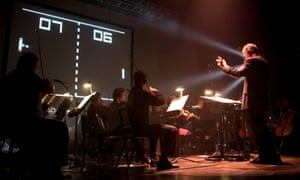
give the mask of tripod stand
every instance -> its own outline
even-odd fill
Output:
[[[86,116],[84,113],[81,117],[81,119],[79,119],[81,113],[84,112],[85,114],[85,111],[84,111],[88,106],[88,105],[93,97],[95,96],[96,92],[94,92],[87,96],[73,109],[68,113],[68,117],[75,117],[75,123],[74,146],[74,155],[73,160],[75,165],[76,164],[78,163],[78,159],[76,159],[77,154],[77,150],[78,132],[78,121],[81,120],[82,130],[82,164],[81,162],[82,167],[81,170],[84,170],[85,168],[85,130]]]
[[[180,122],[179,121],[181,120],[186,121],[184,118],[184,120],[179,117],[177,117],[176,120],[176,125],[178,129],[177,140],[177,145],[178,157],[173,160],[173,162],[177,161],[177,160],[181,159],[189,161],[196,162],[195,160],[189,159],[185,157],[184,158],[183,151],[184,147],[183,146],[183,138],[187,137],[191,137],[192,136],[192,132],[189,130],[184,128],[178,127],[180,126]]]
[[[214,103],[216,111],[215,113],[218,114],[219,118],[216,125],[217,133],[216,151],[210,156],[205,159],[208,160],[244,160],[248,159],[242,155],[238,154],[239,155],[233,154],[225,156],[225,149],[226,151],[228,145],[227,138],[227,129],[229,125],[230,121],[228,118],[230,114],[236,114],[236,113],[240,114],[240,113],[239,109],[237,112],[236,108],[242,103],[240,101],[232,100],[230,99],[217,96],[201,96],[199,97],[203,99]]]
[[[227,112],[222,112],[220,115],[220,119],[218,120],[216,125],[217,133],[216,151],[210,156],[205,159],[207,160],[216,161],[223,160],[238,161],[247,160],[249,159],[249,155],[244,154],[244,152],[240,152],[232,151],[232,150],[226,153],[226,150],[228,150],[233,147],[230,147],[230,139],[228,134],[230,133],[230,126],[234,126],[234,118],[236,121],[236,116],[240,118],[240,113],[239,111],[235,112],[236,111],[231,111]],[[243,147],[243,151],[245,151],[245,147]],[[237,136],[237,132],[235,136]],[[242,145],[245,146],[245,145],[246,144]]]

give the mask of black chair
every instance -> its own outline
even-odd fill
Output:
[[[22,165],[21,161],[22,161],[24,154],[22,153],[23,149],[21,149],[21,143],[19,142],[17,137],[9,129],[9,128],[5,129],[1,128],[0,133],[0,179],[5,178],[17,178],[22,176],[22,172],[20,170],[24,168],[19,165]]]
[[[11,137],[3,135],[0,135],[0,165],[3,166],[11,166],[15,165],[15,159],[14,161],[15,154],[18,148],[15,139]]]
[[[99,166],[107,170],[111,168],[118,168],[122,161],[126,163],[127,173],[134,158],[135,150],[135,143],[138,139],[146,137],[136,137],[133,133],[129,119],[126,106],[124,106],[117,111],[119,111],[120,123],[121,126],[114,131],[108,132],[105,126],[105,124],[101,118],[97,116],[98,125],[101,132],[97,133],[103,137],[99,138],[102,140],[102,144],[99,148],[99,152],[98,157],[96,163],[99,168]],[[114,146],[116,147],[111,147]]]

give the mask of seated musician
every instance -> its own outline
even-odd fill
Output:
[[[193,131],[192,129],[193,135],[194,135],[200,150],[204,152],[205,153],[210,153],[214,151],[215,149],[216,127],[218,116],[214,113],[212,111],[213,107],[208,103],[204,100],[200,98],[199,98],[197,102],[197,106],[191,106],[193,107],[189,110],[196,115],[199,119],[195,121],[193,121]]]
[[[108,131],[112,133],[118,133],[118,129],[121,127],[121,123],[120,118],[119,109],[126,106],[126,89],[121,87],[119,87],[114,89],[112,94],[113,98],[113,101],[109,106],[107,114],[107,119],[105,123],[107,130]]]
[[[195,114],[185,107],[184,109],[183,109],[179,112],[173,115],[161,116],[160,120],[161,120],[162,123],[171,124],[177,127],[178,129],[178,136],[180,136],[180,144],[176,144],[181,147],[180,148],[181,150],[185,149],[191,151],[194,147],[194,130],[196,126],[197,121],[201,118]],[[167,106],[161,111],[165,112],[167,108],[171,103],[171,102],[179,97],[175,96],[169,96],[167,100]],[[179,150],[179,147],[176,149]],[[180,151],[176,152],[179,153],[179,152]]]
[[[63,166],[67,165],[68,159],[68,128],[64,122],[45,118],[45,113],[43,110],[41,99],[45,94],[54,92],[54,84],[50,80],[39,77],[38,73],[40,62],[38,57],[34,53],[28,52],[24,52],[18,59],[16,69],[13,70],[1,80],[1,100],[4,105],[0,112],[2,116],[8,118],[1,118],[1,133],[6,133],[7,136],[13,138],[20,149],[18,152],[17,166],[22,168],[22,172],[28,173],[37,178],[38,179],[45,179],[45,177],[52,179],[60,179],[64,178],[61,169]]]
[[[103,146],[104,142],[104,131],[106,130],[101,127],[100,127],[98,119],[100,118],[103,122],[104,123],[106,122],[107,118],[108,106],[104,105],[101,97],[101,93],[97,92],[91,100],[89,107],[88,105],[87,114],[87,120],[85,124],[88,137],[87,149],[87,153],[91,156],[97,155],[98,147]]]
[[[93,129],[98,127],[98,122],[96,118],[100,118],[105,122],[107,118],[108,106],[104,105],[102,100],[101,98],[101,94],[97,92],[91,100],[90,104],[87,110],[87,114],[89,121],[88,125],[87,125],[90,130],[93,131]]]
[[[134,87],[130,91],[128,96],[128,100],[127,104],[129,116],[134,133],[138,136],[142,136],[149,137],[151,143],[152,142],[156,143],[157,138],[161,139],[160,140],[161,154],[157,163],[157,169],[161,170],[173,168],[178,166],[173,165],[168,159],[168,157],[173,156],[176,144],[176,140],[177,128],[174,126],[163,124],[150,124],[149,114],[149,110],[150,106],[160,106],[164,104],[165,100],[163,94],[157,89],[150,87],[147,82],[147,74],[142,71],[136,71],[134,74]]]

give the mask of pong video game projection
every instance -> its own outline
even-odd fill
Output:
[[[6,70],[6,74],[16,67],[17,59],[22,52],[32,51],[41,59],[41,64],[40,73],[41,77],[49,78],[56,82],[56,93],[64,93],[67,91],[75,96],[85,96],[91,93],[91,91],[96,91],[101,93],[103,97],[110,97],[114,88],[118,87],[122,87],[130,89],[131,75],[133,29],[132,28],[104,22],[98,19],[85,16],[60,10],[19,1],[15,1],[13,6],[8,56]],[[86,82],[90,84],[89,89],[83,87]]]

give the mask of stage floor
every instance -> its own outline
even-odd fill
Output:
[[[93,159],[87,159],[85,165],[73,166],[64,167],[64,173],[72,176],[70,180],[85,180],[108,179],[125,179],[132,180],[139,179],[147,180],[174,179],[178,180],[197,179],[229,180],[232,179],[277,179],[300,179],[300,157],[296,156],[284,155],[281,156],[283,163],[280,165],[269,165],[253,164],[248,161],[250,160],[229,160],[225,159],[207,160],[208,155],[190,155],[172,159],[180,167],[167,170],[159,171],[154,167],[150,167],[149,165],[135,164],[131,165],[128,171],[126,171],[126,164],[121,164],[118,168],[114,169],[98,167]],[[257,154],[250,154],[250,158],[254,158]]]

